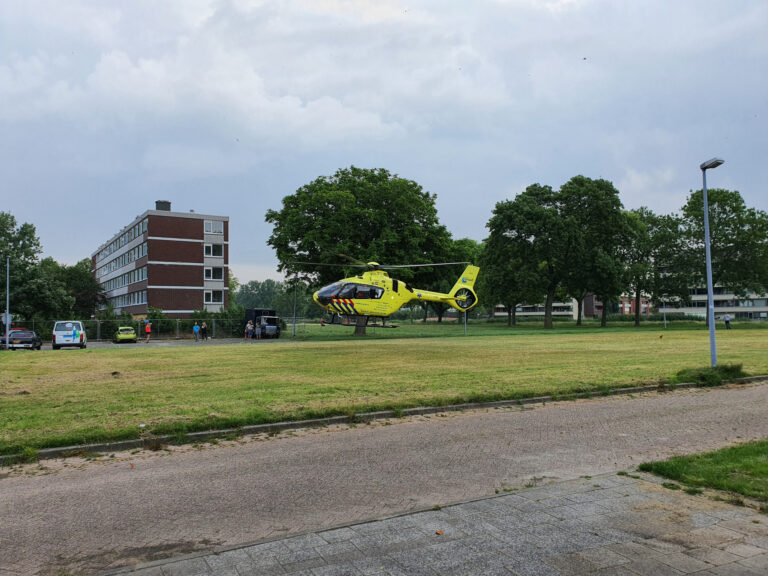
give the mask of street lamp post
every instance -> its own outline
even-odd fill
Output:
[[[706,272],[708,301],[708,319],[710,346],[711,366],[716,368],[717,360],[715,330],[713,289],[711,259],[708,204],[707,197],[706,170],[715,168],[724,163],[724,160],[717,158],[713,158],[700,165],[703,179],[703,200],[705,243]]]
[[[7,255],[6,268],[6,302],[5,315],[3,319],[5,327],[5,351],[9,350],[10,317],[9,296],[10,292],[9,274],[10,266],[10,257],[11,256]]]

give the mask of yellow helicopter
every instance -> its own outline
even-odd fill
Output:
[[[413,300],[444,303],[462,312],[473,308],[479,301],[473,288],[480,268],[472,265],[467,266],[448,294],[413,288],[403,282],[389,276],[387,269],[464,264],[468,262],[408,265],[391,265],[383,266],[376,262],[364,263],[344,255],[339,255],[359,266],[365,266],[367,270],[356,276],[342,279],[320,289],[313,294],[313,298],[316,303],[332,313],[362,317],[379,317],[386,318]]]

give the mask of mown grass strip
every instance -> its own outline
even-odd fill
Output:
[[[385,410],[549,396],[560,397],[575,393],[605,394],[617,388],[674,381],[679,370],[706,366],[710,358],[706,330],[665,331],[663,340],[655,331],[581,329],[573,332],[517,331],[491,331],[487,335],[466,337],[361,339],[323,342],[290,342],[187,347],[145,348],[138,345],[119,348],[3,354],[0,358],[0,454],[18,453],[22,450],[133,439],[145,435],[178,434],[212,429]],[[745,373],[768,374],[768,330],[732,331],[718,343],[721,362],[741,364]]]
[[[641,464],[637,469],[682,483],[691,488],[707,488],[725,491],[763,502],[768,503],[768,439],[743,444],[711,452],[696,455],[675,457],[665,461],[646,463]]]

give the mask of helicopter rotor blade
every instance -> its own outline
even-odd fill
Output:
[[[359,266],[368,267],[370,267],[369,264],[361,261],[348,255],[339,253],[337,256]]]
[[[468,262],[445,262],[443,263],[417,264],[403,265],[384,265],[380,267],[383,269],[412,268],[419,267],[448,266],[451,265],[465,265],[470,263]]]
[[[310,262],[306,262],[296,261],[291,264],[306,265],[317,266],[334,267],[343,268],[358,267],[362,267],[362,265],[350,264],[340,264],[326,263]]]

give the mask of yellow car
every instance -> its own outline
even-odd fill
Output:
[[[137,335],[135,329],[132,327],[119,327],[112,338],[114,343],[128,342],[137,343]]]

